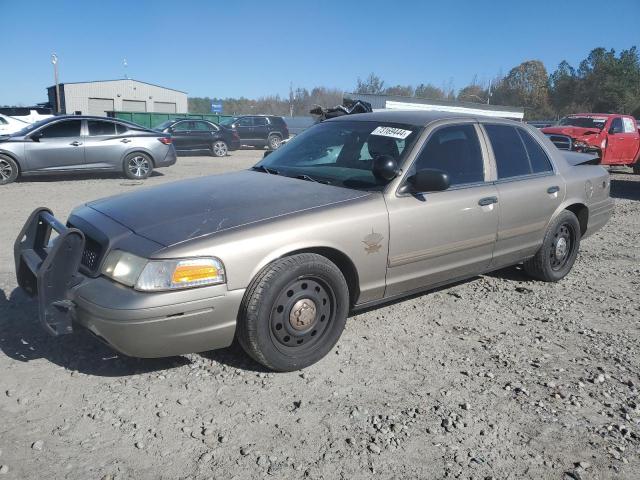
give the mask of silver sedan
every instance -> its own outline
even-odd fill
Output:
[[[110,171],[121,172],[127,177],[133,179],[143,179],[148,177],[154,168],[170,166],[176,162],[176,155],[171,136],[164,133],[156,132],[134,124],[101,117],[77,116],[59,116],[37,122],[12,135],[0,136],[0,185],[11,183],[21,176],[36,174],[46,174],[95,171]]]

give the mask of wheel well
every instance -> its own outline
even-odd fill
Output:
[[[331,261],[340,269],[346,280],[349,291],[350,305],[353,306],[359,297],[359,280],[357,271],[355,266],[349,257],[340,251],[329,247],[317,247],[315,248],[308,248],[290,252],[285,256],[290,256],[302,253],[314,253],[323,256]]]
[[[588,224],[588,208],[585,204],[576,203],[566,207],[566,210],[568,210],[575,214],[580,224],[581,236],[585,234]]]
[[[21,166],[17,158],[14,156],[5,152],[0,152],[0,156],[5,156],[9,158],[15,162],[18,168],[18,176],[20,176],[21,172]]]
[[[280,132],[274,131],[275,132],[270,132],[268,135],[268,137],[275,136],[282,138],[283,138],[283,136]]]

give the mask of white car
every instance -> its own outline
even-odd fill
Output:
[[[14,118],[14,119],[21,120],[29,124],[54,116],[51,108],[41,107],[0,107],[0,114]]]
[[[11,117],[6,115],[0,114],[0,135],[5,135],[15,133],[21,130],[29,125],[30,123]]]

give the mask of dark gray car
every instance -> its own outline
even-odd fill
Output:
[[[121,172],[127,177],[133,179],[143,179],[149,176],[153,169],[173,165],[176,161],[176,155],[171,136],[165,133],[153,131],[135,124],[101,117],[79,116],[59,116],[35,123],[12,135],[0,137],[0,185],[11,183],[19,177],[34,174],[47,174],[64,172],[111,171]]]

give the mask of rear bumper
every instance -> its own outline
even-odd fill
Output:
[[[214,286],[167,292],[140,292],[102,277],[90,278],[78,272],[85,243],[84,236],[80,230],[69,228],[54,218],[48,209],[40,208],[33,212],[15,243],[14,250],[18,283],[26,292],[38,299],[40,321],[47,332],[55,336],[71,333],[77,325],[86,328],[117,351],[135,357],[162,357],[209,350],[229,346],[234,338],[237,314],[244,294],[244,289],[229,291],[225,285]],[[50,244],[49,240],[52,230],[58,232],[58,237]]]
[[[167,152],[167,153],[164,159],[160,161],[156,160],[155,168],[163,167],[167,167],[175,164],[177,160],[177,156],[175,148],[172,144]]]

